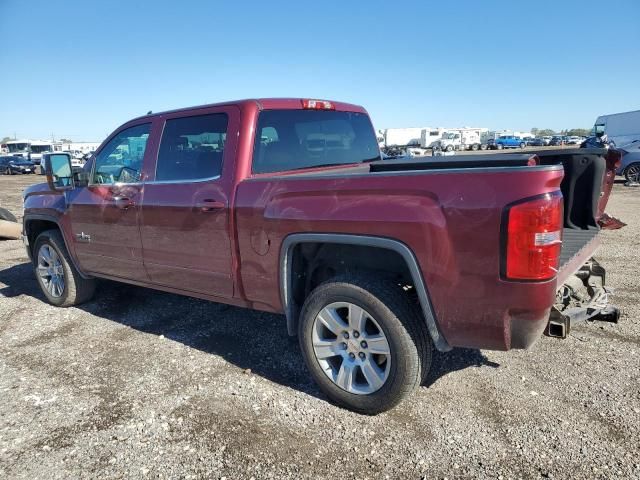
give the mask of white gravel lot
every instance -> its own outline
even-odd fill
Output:
[[[621,230],[603,232],[603,245],[597,257],[608,273],[608,284],[616,289],[615,303],[622,309],[620,324],[588,323],[574,325],[567,341],[543,338],[529,351],[504,352],[460,350],[438,355],[428,384],[393,411],[370,418],[330,405],[307,376],[296,341],[286,336],[285,318],[103,281],[94,300],[77,308],[59,309],[45,304],[20,241],[0,242],[0,478],[414,478],[640,478],[640,282],[637,270],[640,246],[640,190],[627,187],[617,183],[607,211],[629,224]],[[44,177],[0,177],[0,205],[20,215],[22,188]]]

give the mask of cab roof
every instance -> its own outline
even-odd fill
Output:
[[[260,110],[276,110],[280,109],[284,110],[303,109],[303,101],[311,99],[316,100],[315,98],[257,98],[253,99],[246,99],[207,104],[200,105],[152,113],[135,118],[130,121],[146,118],[151,118],[164,115],[221,106],[237,106],[242,109],[245,107],[256,107]],[[358,105],[330,100],[323,100],[331,103],[336,111],[342,111],[362,113],[367,113],[363,107]]]

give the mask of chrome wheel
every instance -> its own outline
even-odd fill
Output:
[[[64,269],[59,255],[49,244],[44,244],[39,248],[37,260],[38,262],[37,269],[37,273],[43,286],[44,286],[51,296],[58,298],[62,296],[65,286]]]
[[[329,379],[338,386],[349,393],[364,395],[373,393],[381,388],[388,378],[391,364],[391,354],[389,344],[380,326],[370,314],[362,308],[354,304],[346,302],[335,302],[324,307],[314,320],[312,332],[313,351],[320,366]]]

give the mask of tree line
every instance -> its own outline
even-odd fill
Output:
[[[544,136],[562,135],[569,136],[589,136],[591,132],[591,129],[578,128],[559,130],[561,131],[557,132],[552,129],[547,129],[531,128],[531,134],[541,137]]]

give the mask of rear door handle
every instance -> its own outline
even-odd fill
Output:
[[[114,203],[115,206],[120,209],[125,210],[127,209],[134,204],[131,200],[130,198],[122,196],[114,196],[112,199]]]
[[[202,212],[212,212],[221,210],[225,208],[225,203],[211,199],[205,199],[195,204],[195,208]]]

